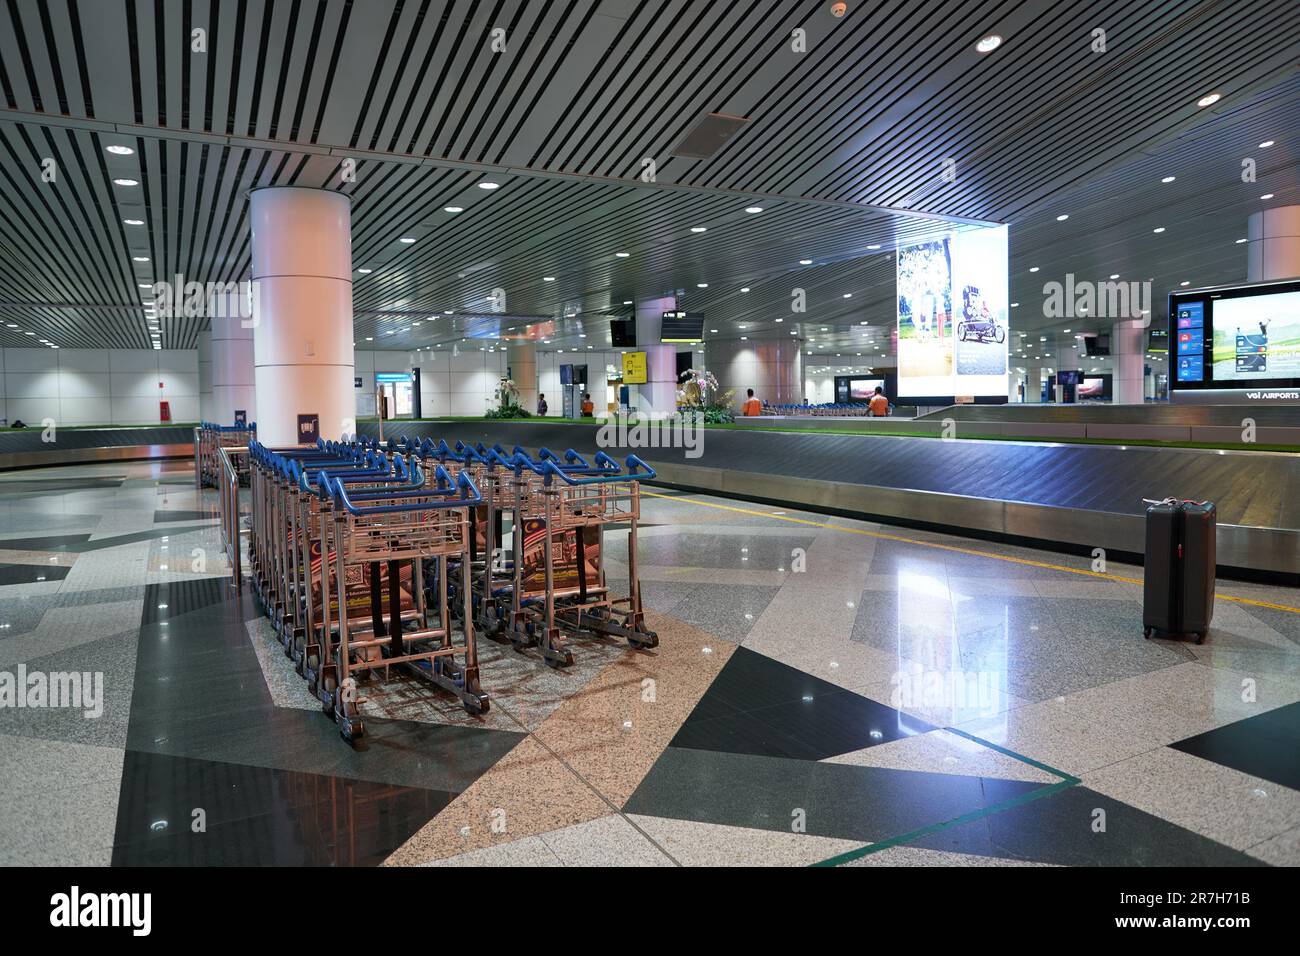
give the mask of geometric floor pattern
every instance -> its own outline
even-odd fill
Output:
[[[306,689],[247,592],[236,598],[218,544],[214,492],[195,493],[188,462],[80,466],[0,476],[0,689],[21,674],[90,673],[103,683],[95,717],[78,708],[0,706],[0,791],[9,809],[0,822],[0,864],[235,865],[1295,865],[1300,863],[1300,591],[1223,580],[1205,645],[1142,640],[1140,569],[1113,564],[1099,576],[1085,559],[732,501],[657,491],[643,497],[639,557],[643,596],[661,645],[646,653],[614,641],[577,642],[573,667],[555,671],[530,654],[484,640],[479,647],[490,712],[473,718],[447,696],[400,678],[365,688],[365,742],[349,747]],[[610,530],[605,540],[610,585],[624,587],[626,534]]]

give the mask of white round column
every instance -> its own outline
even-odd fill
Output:
[[[199,412],[200,422],[214,422],[212,395],[212,345],[210,332],[200,332],[197,341],[197,353],[200,408]]]
[[[678,384],[676,344],[661,344],[662,316],[665,311],[675,311],[677,307],[675,296],[638,301],[635,307],[636,350],[646,354],[646,382],[633,386],[636,395],[632,405],[639,413],[652,417],[669,416],[676,412]]]
[[[208,304],[211,327],[211,420],[220,425],[233,425],[238,411],[243,411],[248,422],[256,421],[254,348],[251,312],[244,285],[238,283],[234,289],[215,293]]]
[[[300,444],[300,416],[318,416],[320,438],[336,440],[355,429],[352,274],[350,239],[350,198],[343,193],[306,187],[264,187],[249,193],[252,237],[253,330],[258,439],[269,446]]]
[[[705,368],[713,373],[723,391],[734,390],[734,406],[738,411],[746,401],[748,389],[753,388],[756,398],[770,404],[800,404],[804,396],[803,338],[791,337],[787,339],[769,339],[742,341],[738,339],[712,340],[706,343]]]
[[[1145,399],[1145,356],[1148,325],[1141,320],[1127,320],[1115,323],[1112,327],[1110,347],[1114,365],[1112,399],[1112,404],[1143,404]]]
[[[1248,220],[1247,279],[1252,282],[1286,279],[1300,277],[1300,206],[1293,205],[1264,210],[1251,215]]]

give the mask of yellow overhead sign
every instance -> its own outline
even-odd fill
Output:
[[[647,365],[645,352],[628,352],[622,354],[623,372],[623,383],[628,384],[643,384],[647,382]]]

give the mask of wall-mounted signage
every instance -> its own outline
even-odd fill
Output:
[[[627,352],[622,355],[623,375],[623,383],[628,384],[645,384],[647,380],[647,373],[646,352]]]
[[[318,413],[299,413],[297,417],[298,427],[298,444],[315,444],[320,437]]]

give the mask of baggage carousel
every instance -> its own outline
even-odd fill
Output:
[[[698,457],[688,458],[681,448],[606,448],[618,456],[634,451],[658,469],[661,483],[671,487],[1012,541],[1086,554],[1099,547],[1116,557],[1139,556],[1144,548],[1144,499],[1171,497],[1215,501],[1219,513],[1218,562],[1223,575],[1300,577],[1300,454],[1012,441],[953,441],[895,436],[705,430]],[[598,426],[535,422],[447,422],[385,424],[385,438],[409,435],[550,449],[596,451]],[[360,431],[373,436],[376,426],[363,423]]]

